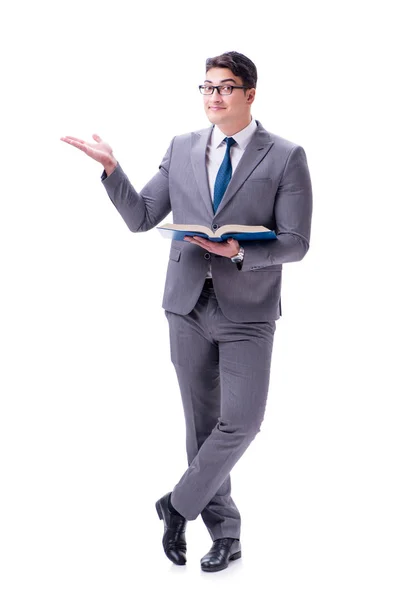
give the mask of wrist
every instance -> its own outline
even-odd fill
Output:
[[[227,241],[230,242],[236,241],[235,242],[234,247],[232,250],[232,254],[227,258],[231,258],[230,259],[237,255],[241,248],[240,244],[235,240],[231,239]]]
[[[114,157],[110,157],[110,159],[109,159],[102,164],[107,175],[107,176],[111,175],[111,174],[115,169],[117,165],[117,161]]]
[[[244,259],[244,251],[243,247],[240,246],[237,254],[231,257],[230,258],[231,261],[235,263],[242,263]]]

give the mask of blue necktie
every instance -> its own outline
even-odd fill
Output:
[[[221,201],[232,176],[232,166],[230,156],[230,149],[232,145],[236,143],[233,137],[227,137],[223,139],[226,143],[226,150],[225,155],[217,174],[214,187],[214,200],[213,204],[214,208],[214,213],[216,212]]]

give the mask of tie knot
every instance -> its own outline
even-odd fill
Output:
[[[224,140],[225,141],[228,148],[230,149],[231,146],[236,143],[233,137],[225,137]]]

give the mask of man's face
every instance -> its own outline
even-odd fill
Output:
[[[235,128],[236,123],[240,127],[245,127],[248,123],[250,119],[250,110],[255,94],[255,88],[249,90],[233,89],[231,95],[220,95],[216,89],[212,95],[203,95],[205,112],[211,123],[221,126],[227,126]],[[243,80],[239,77],[234,75],[230,69],[222,68],[212,68],[207,71],[204,85],[243,85]]]

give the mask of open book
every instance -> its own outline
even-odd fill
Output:
[[[198,236],[206,238],[212,241],[219,242],[224,241],[229,238],[233,238],[237,240],[255,240],[276,239],[275,232],[263,226],[243,225],[235,224],[223,225],[214,231],[206,226],[189,224],[175,224],[165,223],[157,228],[163,236],[172,239],[182,241],[185,236]]]

